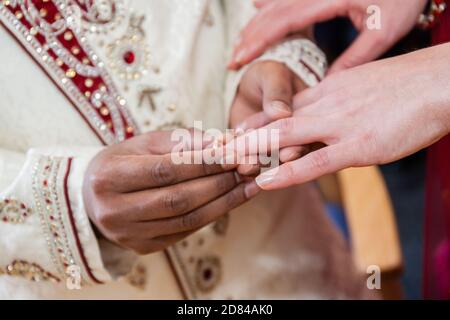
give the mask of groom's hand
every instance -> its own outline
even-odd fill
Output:
[[[293,98],[295,94],[305,89],[306,85],[287,67],[282,63],[271,61],[262,61],[256,63],[250,67],[243,77],[238,88],[236,96],[231,109],[230,120],[230,126],[242,132],[251,129],[256,129],[264,126],[273,121],[292,116],[292,108]],[[283,150],[280,154],[280,160],[283,162],[294,160],[300,156],[302,151],[302,147],[293,147]],[[239,173],[243,175],[253,175],[259,173],[259,165],[251,164],[250,159],[245,159],[245,164],[241,164],[238,168]]]
[[[102,234],[111,241],[123,247],[145,254],[161,250],[217,219],[234,208],[242,204],[255,195],[258,189],[254,183],[241,183],[236,177],[231,167],[227,168],[217,164],[174,164],[170,153],[175,144],[171,139],[171,131],[149,133],[108,148],[98,154],[90,164],[84,180],[83,193],[86,210],[91,220]],[[204,150],[183,151],[193,155]]]

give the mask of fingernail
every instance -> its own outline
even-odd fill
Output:
[[[275,173],[272,172],[272,170],[270,170],[258,176],[255,180],[259,187],[263,187],[262,188],[271,184],[275,179]]]
[[[245,134],[245,128],[244,130],[245,123],[242,123],[238,125],[235,130],[235,136],[240,136],[244,134]]]
[[[283,113],[287,113],[291,114],[292,112],[291,108],[285,103],[281,101],[272,101],[270,105],[271,107],[272,108]]]
[[[247,199],[250,199],[257,195],[261,190],[258,186],[254,181],[251,182],[246,184],[244,188],[244,192]]]

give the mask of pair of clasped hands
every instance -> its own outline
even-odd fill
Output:
[[[280,63],[269,61],[253,63],[243,76],[231,110],[230,124],[241,131],[279,129],[280,157],[281,166],[257,176],[256,180],[240,177],[258,174],[259,168],[253,165],[219,164],[174,164],[170,154],[174,146],[170,132],[151,132],[107,148],[96,156],[89,165],[84,182],[83,193],[86,210],[92,222],[104,237],[120,246],[144,254],[162,250],[210,223],[254,197],[261,189],[272,190],[306,182],[347,167],[387,163],[408,155],[432,143],[448,133],[450,125],[450,64],[448,60],[450,48],[447,44],[396,58],[365,64],[379,56],[412,29],[426,4],[425,0],[271,0],[260,0],[255,3],[260,11],[242,32],[229,68],[237,70],[264,52],[266,48],[288,35],[302,30],[316,23],[338,16],[348,16],[360,31],[360,35],[353,44],[331,67],[325,80],[314,88],[307,88],[290,69]],[[378,5],[382,12],[382,30],[365,30],[366,9],[370,5]],[[204,152],[213,141],[207,141],[199,150],[192,149],[182,151],[192,156]],[[233,150],[238,157],[252,156],[245,150]],[[246,139],[247,132],[234,139]]]

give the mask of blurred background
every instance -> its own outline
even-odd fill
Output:
[[[422,276],[423,232],[424,202],[425,166],[425,159],[426,151],[422,151],[407,158],[392,164],[382,166],[381,170],[384,177],[394,206],[401,243],[404,262],[404,268],[402,278],[402,283],[404,291],[404,299],[420,299],[422,295]],[[315,32],[316,39],[320,46],[327,54],[330,64],[344,51],[357,35],[356,31],[347,19],[336,19],[317,26]],[[414,30],[384,56],[387,57],[402,54],[428,46],[430,42],[430,33],[420,30]]]

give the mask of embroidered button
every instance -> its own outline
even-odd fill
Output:
[[[196,284],[199,290],[203,292],[208,292],[212,290],[217,285],[221,278],[221,264],[220,259],[216,256],[207,256],[198,260],[197,262],[195,278]]]

